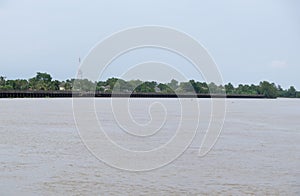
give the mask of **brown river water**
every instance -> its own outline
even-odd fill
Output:
[[[91,154],[79,137],[74,120],[72,106],[72,99],[0,99],[0,195],[201,195],[205,194],[214,195],[300,195],[300,99],[276,99],[272,100],[238,99],[227,99],[227,108],[226,117],[222,132],[214,148],[204,157],[197,157],[203,134],[198,134],[191,145],[184,154],[171,163],[161,168],[145,172],[131,172],[114,168],[104,163]],[[174,131],[178,118],[178,112],[168,113],[172,122],[166,125],[168,132],[160,135],[156,138],[147,142],[124,140],[120,129],[116,128],[113,116],[104,108],[109,106],[110,99],[97,99],[95,104],[99,118],[103,120],[103,125],[115,141],[130,148],[149,148],[165,142]],[[134,99],[133,116],[140,124],[149,121],[148,111],[142,106],[146,103],[154,99]],[[171,108],[176,108],[176,102],[172,99],[164,99],[165,104]],[[208,110],[208,99],[199,99],[196,101],[201,102],[203,110]]]

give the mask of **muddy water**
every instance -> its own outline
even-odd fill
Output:
[[[162,168],[147,172],[129,172],[113,168],[100,161],[90,153],[80,139],[74,122],[71,99],[0,99],[0,195],[101,195],[105,194],[120,195],[177,195],[188,194],[192,195],[205,194],[224,194],[231,195],[251,194],[300,195],[300,100],[294,99],[261,100],[227,99],[227,114],[222,133],[213,150],[205,157],[197,156],[202,137],[199,133],[193,143],[183,155],[170,164]],[[122,139],[121,129],[116,128],[114,118],[104,109],[110,103],[108,99],[97,99],[95,105],[106,130],[111,133],[112,138],[129,148],[138,148],[141,143]],[[152,147],[164,142],[171,135],[178,121],[178,113],[171,111],[168,115],[172,117],[174,122],[166,125],[169,133],[160,135],[156,139],[150,140],[144,148]],[[139,123],[144,123],[149,120],[148,111],[144,111],[143,102],[149,102],[149,99],[137,99],[132,112]],[[202,110],[208,110],[208,100],[199,99],[202,105]],[[171,100],[165,100],[171,107],[176,108],[176,102]]]

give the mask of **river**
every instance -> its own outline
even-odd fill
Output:
[[[204,157],[197,156],[201,142],[201,133],[197,135],[194,141],[184,154],[173,162],[161,168],[145,172],[133,172],[117,169],[104,163],[92,155],[81,140],[77,130],[73,115],[72,104],[72,99],[64,98],[60,99],[43,98],[39,99],[0,99],[0,195],[101,195],[105,194],[120,195],[192,195],[208,194],[243,195],[249,194],[262,195],[300,195],[300,99],[226,99],[227,106],[226,117],[222,132],[214,148]],[[102,98],[95,101],[99,116],[103,121],[103,126],[117,138],[119,132],[112,118],[104,108],[109,105],[110,99]],[[135,99],[136,104],[132,112],[137,115],[136,120],[142,123],[147,122],[148,114],[142,106],[153,99]],[[167,136],[174,134],[173,129],[177,122],[178,113],[172,113],[167,114],[174,117],[172,122],[166,125],[169,129]],[[146,143],[152,146],[165,142],[165,135]],[[121,144],[134,148],[139,148],[139,141],[135,144],[119,138]],[[164,100],[172,108],[176,108],[176,103],[172,98]],[[205,111],[208,100],[204,99],[198,99]],[[149,148],[146,144],[143,148]]]

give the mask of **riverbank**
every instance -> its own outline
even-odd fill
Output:
[[[92,92],[60,91],[0,91],[0,98],[42,98],[46,97],[55,98],[88,97],[95,97],[99,98],[104,97],[120,97],[143,98],[197,98],[225,98],[223,97],[230,98],[240,98],[255,99],[259,99],[266,98],[265,96],[261,95],[242,95],[238,94],[234,95],[230,94],[229,95],[219,94],[176,94],[154,93],[108,93],[96,92],[90,91]]]

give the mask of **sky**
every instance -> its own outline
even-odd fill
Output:
[[[235,85],[240,83],[247,84],[257,84],[261,81],[265,80],[279,84],[285,88],[292,85],[300,90],[300,3],[296,0],[234,0],[222,1],[212,0],[208,1],[194,0],[125,0],[100,0],[96,1],[78,0],[0,0],[0,75],[12,79],[33,77],[36,72],[48,72],[56,79],[62,80],[75,77],[79,67],[78,58],[84,58],[96,44],[113,33],[132,27],[148,25],[155,25],[171,27],[190,35],[205,47],[217,64],[225,83],[231,82]],[[160,50],[151,49],[146,51],[138,51],[134,54],[118,59],[106,73],[106,77],[117,76],[124,67],[146,60],[159,60],[166,61],[170,64],[187,63],[172,55]],[[191,79],[201,80],[202,76],[186,66],[175,65],[180,71],[184,71],[186,76]]]

